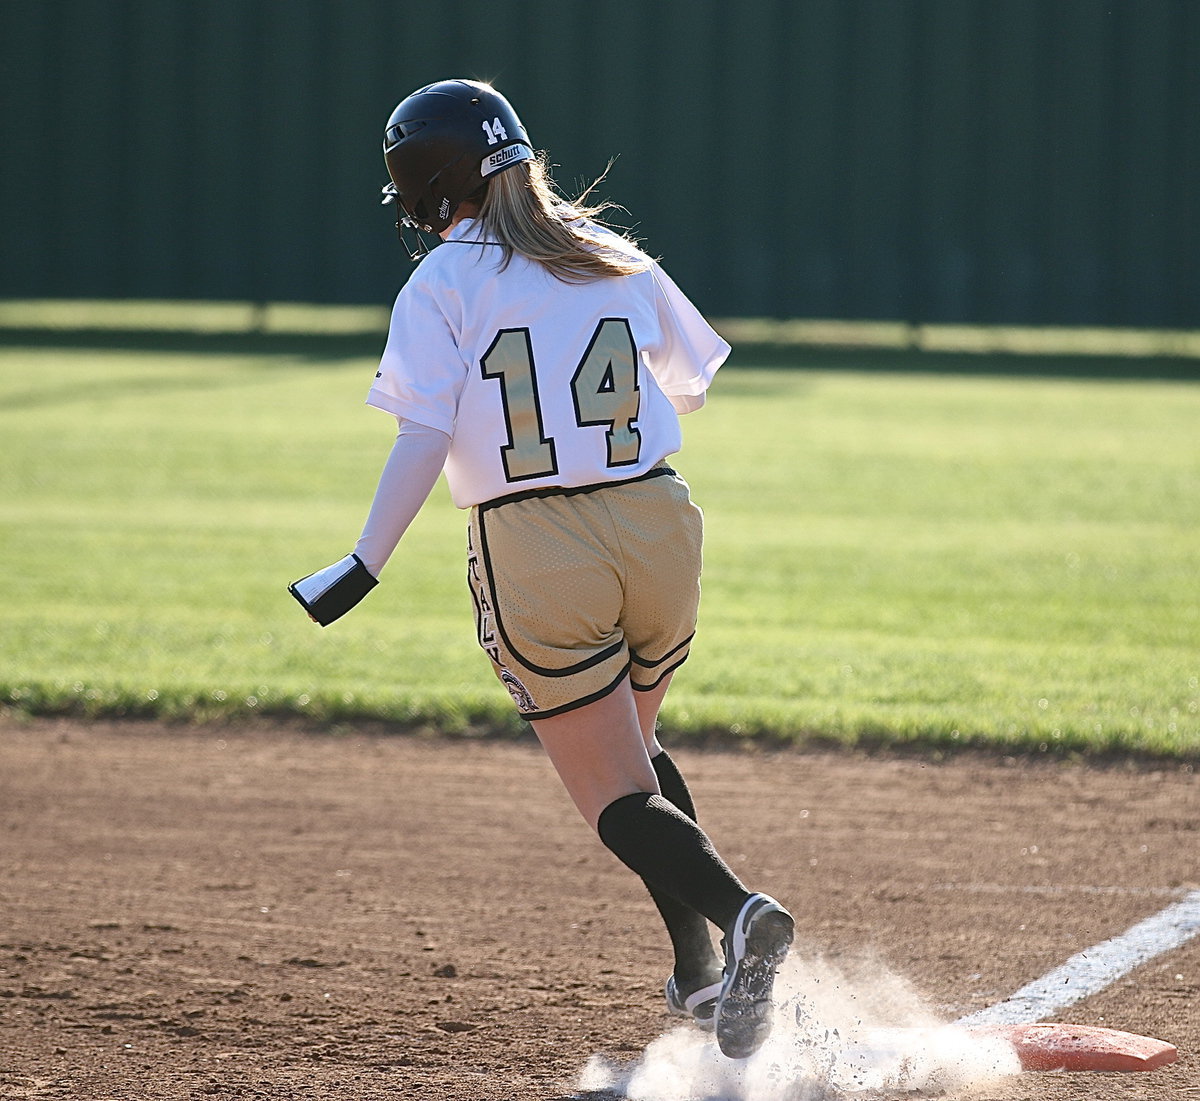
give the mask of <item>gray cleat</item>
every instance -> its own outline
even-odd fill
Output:
[[[794,936],[794,920],[785,908],[767,895],[755,894],[748,899],[724,939],[725,961],[724,977],[715,1012],[717,1042],[722,1053],[732,1059],[746,1059],[761,1047],[771,1032],[773,1011],[771,999],[776,972],[786,956]]]

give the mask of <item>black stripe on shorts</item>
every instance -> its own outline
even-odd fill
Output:
[[[662,462],[644,473],[633,478],[595,483],[574,487],[562,487],[552,486],[527,490],[489,500],[476,506],[480,511],[487,510],[513,502],[557,496],[572,496],[589,493],[604,489],[629,485],[661,476],[676,476],[676,471],[666,463]]]

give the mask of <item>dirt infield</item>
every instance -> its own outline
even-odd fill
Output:
[[[577,1095],[581,1070],[593,1054],[629,1063],[670,1026],[660,995],[671,957],[648,896],[578,820],[536,745],[281,729],[197,728],[0,721],[0,1098],[106,1099],[346,1097],[553,1101]],[[828,754],[678,750],[705,825],[737,872],[788,902],[800,922],[796,960],[820,958],[863,975],[873,967],[901,977],[946,1020],[994,1003],[1083,948],[1120,933],[1198,884],[1198,786],[1191,771],[965,757],[943,762]],[[1155,1035],[1179,1046],[1178,1064],[1146,1075],[1022,1075],[972,1095],[1004,1101],[1200,1097],[1200,940],[1193,940],[1057,1017]]]

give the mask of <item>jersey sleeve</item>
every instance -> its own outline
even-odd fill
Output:
[[[730,352],[730,345],[716,333],[696,308],[657,263],[652,263],[657,314],[662,336],[661,348],[650,358],[648,365],[659,387],[679,413],[689,412],[703,405],[705,393],[715,374]]]
[[[453,436],[459,398],[466,379],[466,368],[457,345],[453,325],[432,286],[419,278],[418,273],[401,289],[392,311],[389,332],[376,377],[367,397],[367,404],[408,420]]]

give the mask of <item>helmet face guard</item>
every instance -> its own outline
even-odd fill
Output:
[[[391,181],[383,190],[383,203],[396,202],[401,239],[407,229],[438,235],[450,225],[461,202],[480,191],[489,178],[534,156],[525,128],[507,100],[487,84],[465,80],[446,80],[418,90],[402,101],[392,113],[385,128],[384,157]],[[415,260],[423,252],[408,248]]]
[[[381,188],[381,206],[395,203],[397,212],[396,230],[401,244],[413,262],[421,260],[430,250],[426,240],[422,235],[422,229],[408,213],[399,201],[395,183],[390,182]]]

